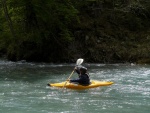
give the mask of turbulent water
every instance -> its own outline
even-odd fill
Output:
[[[39,63],[13,62],[2,60],[0,62],[0,113],[149,113],[150,111],[150,65],[140,65],[118,64],[85,64],[90,74],[90,78],[96,80],[109,81],[113,81],[115,84],[106,87],[102,87],[85,90],[80,91],[67,89],[63,89],[55,88],[47,86],[47,83],[51,83],[60,82],[66,80],[71,73],[74,67],[74,64],[51,64]],[[77,74],[75,72],[72,78],[76,78]]]

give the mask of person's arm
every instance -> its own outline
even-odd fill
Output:
[[[79,76],[80,72],[80,71],[78,67],[75,67],[75,70]]]
[[[70,80],[70,82],[78,82],[79,84],[80,79],[73,79],[75,80]]]

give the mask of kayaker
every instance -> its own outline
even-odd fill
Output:
[[[77,83],[83,85],[89,85],[90,84],[90,80],[89,76],[87,72],[87,68],[86,68],[82,66],[83,67],[75,67],[75,71],[76,71],[79,77],[78,79],[68,80],[71,82]]]

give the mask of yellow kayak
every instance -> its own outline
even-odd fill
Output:
[[[77,84],[68,82],[64,81],[66,82],[56,83],[51,83],[53,84],[49,83],[48,85],[52,87],[57,87],[61,88],[65,87],[63,88],[76,89],[80,90],[85,89],[94,88],[102,86],[108,86],[113,84],[113,82],[109,81],[103,81],[91,80],[91,84],[89,85],[84,86],[82,85]]]

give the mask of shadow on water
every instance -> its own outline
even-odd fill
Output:
[[[58,65],[60,64],[51,64],[39,63],[35,63],[19,62],[4,61],[0,61],[0,80],[17,80],[15,81],[19,80],[28,82],[32,82],[47,78],[47,79],[51,79],[57,77],[59,78],[60,76],[65,75],[69,76],[70,73],[70,69],[72,72],[73,67],[66,64]],[[60,67],[64,66],[63,67],[63,68]],[[68,72],[66,71],[67,69],[68,71]]]
[[[15,62],[8,61],[2,60],[0,60],[0,80],[19,80],[29,82],[33,82],[44,79],[50,79],[48,80],[55,79],[54,83],[55,82],[59,82],[57,81],[57,77],[59,81],[60,80],[64,81],[71,73],[75,65],[76,64],[60,64],[42,63],[31,63],[23,61]],[[103,64],[85,64],[88,68],[91,76],[89,77],[97,77],[100,75],[102,78],[106,71],[108,74],[109,70],[115,70],[119,68],[117,67],[121,68],[121,66],[123,67],[126,65],[120,64],[109,65]],[[92,67],[93,69],[90,68]],[[111,72],[110,75],[112,74]],[[46,82],[48,82],[47,80]]]
[[[0,60],[0,80],[12,80],[21,81],[30,82],[30,83],[42,80],[45,80],[46,84],[50,82],[58,82],[63,81],[67,79],[71,73],[75,65],[76,64],[60,64],[42,63],[31,63],[22,61],[16,62],[7,61],[3,60]],[[89,71],[91,80],[92,79],[103,80],[107,79],[106,80],[117,80],[121,77],[119,76],[124,76],[123,72],[124,73],[130,72],[129,71],[133,72],[133,70],[137,70],[140,68],[137,66],[132,66],[125,64],[85,64]],[[73,78],[78,77],[75,75],[71,77]],[[118,77],[117,79],[115,78],[111,78],[114,76],[112,75],[116,75],[113,77]],[[106,76],[107,74],[107,78]],[[126,71],[127,69],[127,72]]]

